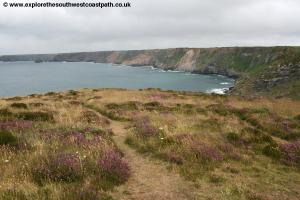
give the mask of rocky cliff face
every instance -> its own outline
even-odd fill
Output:
[[[88,62],[111,63],[135,66],[153,66],[158,68],[187,71],[195,73],[212,74],[220,74],[238,79],[236,85],[235,89],[230,92],[234,94],[247,95],[252,93],[269,94],[276,89],[279,91],[282,85],[292,85],[298,91],[297,85],[300,78],[299,74],[300,52],[300,47],[232,47],[228,48],[184,48],[156,50],[122,51],[86,52],[78,53],[53,54],[33,55],[27,55],[5,56],[0,57],[1,61],[13,61],[30,60],[34,61],[38,60],[47,61]],[[278,91],[275,96],[281,96]]]

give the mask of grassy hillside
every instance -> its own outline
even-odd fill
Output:
[[[17,97],[0,100],[0,199],[145,199],[244,199],[251,200],[300,199],[300,101],[285,99],[270,100],[263,98],[245,99],[241,97],[210,95],[199,93],[164,91],[157,89],[148,89],[139,91],[111,89],[84,89],[80,91],[70,91],[59,93],[36,94],[25,97]]]

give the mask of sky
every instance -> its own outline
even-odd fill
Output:
[[[45,0],[0,0],[0,55],[15,54],[46,53],[77,52],[90,51],[148,49],[184,47],[214,47],[237,46],[274,46],[285,45],[300,46],[300,0],[294,0],[110,0],[114,2],[131,2],[131,8],[24,8],[11,8],[2,6],[4,2],[48,2]],[[93,0],[66,0],[71,2],[100,2]],[[47,0],[53,2],[67,2],[64,0]]]

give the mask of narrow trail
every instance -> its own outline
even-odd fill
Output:
[[[155,199],[160,200],[170,200],[177,199],[175,200],[197,199],[193,196],[195,195],[195,190],[192,184],[182,179],[178,174],[168,171],[165,164],[162,162],[153,160],[139,154],[133,149],[128,146],[124,143],[126,136],[126,130],[124,127],[126,124],[119,122],[111,121],[111,128],[115,135],[113,138],[116,143],[120,149],[124,152],[125,158],[128,162],[130,166],[132,174],[130,179],[124,184],[116,189],[112,194],[115,199],[122,200],[151,200]]]

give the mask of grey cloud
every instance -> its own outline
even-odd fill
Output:
[[[0,54],[41,53],[107,50],[143,49],[158,48],[185,47],[243,46],[300,45],[300,27],[298,23],[300,16],[300,1],[296,0],[190,0],[179,1],[174,0],[129,0],[132,4],[133,8],[107,8],[103,9],[89,8],[41,8],[29,9],[0,7]],[[91,2],[96,0],[85,0]]]

